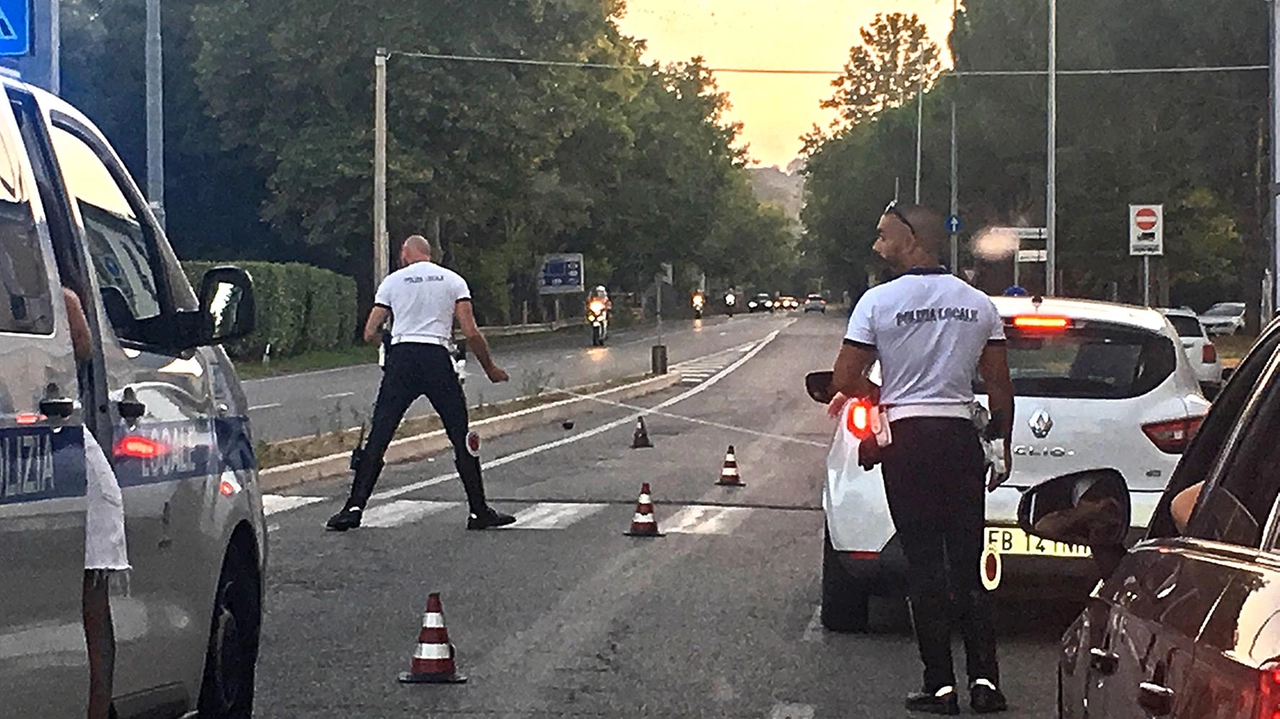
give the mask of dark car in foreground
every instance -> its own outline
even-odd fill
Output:
[[[1019,505],[1019,525],[1026,531],[1052,540],[1089,545],[1103,578],[1092,591],[1085,609],[1063,636],[1058,671],[1058,717],[1107,719],[1163,717],[1178,719],[1273,719],[1280,716],[1280,537],[1277,498],[1280,493],[1280,347],[1280,323],[1273,323],[1263,334],[1216,401],[1173,474],[1142,539],[1128,548],[1124,537],[1131,524],[1128,484],[1134,480],[1107,466],[1057,477],[1027,490]]]

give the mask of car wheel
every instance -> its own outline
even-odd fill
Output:
[[[224,562],[216,593],[199,704],[199,716],[203,719],[251,719],[253,712],[255,676],[261,620],[261,585],[258,571],[250,553],[232,546]]]
[[[850,575],[833,546],[828,532],[824,532],[824,545],[822,575],[822,591],[820,616],[822,624],[826,629],[837,632],[855,633],[866,632],[869,622],[869,595],[859,582]]]

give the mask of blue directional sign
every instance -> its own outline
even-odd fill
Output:
[[[958,233],[961,229],[962,225],[960,217],[957,215],[949,215],[946,220],[946,227],[949,233],[954,234]]]
[[[29,54],[31,49],[31,0],[0,0],[0,56],[23,56]]]
[[[539,294],[566,294],[584,292],[583,254],[577,253],[563,253],[544,256],[542,265],[539,275]]]

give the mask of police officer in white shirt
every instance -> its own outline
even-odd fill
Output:
[[[455,463],[467,496],[470,512],[466,529],[479,530],[509,525],[516,520],[487,506],[478,454],[478,437],[469,437],[466,399],[451,358],[452,335],[455,316],[469,346],[492,382],[506,382],[509,375],[495,364],[474,319],[469,288],[462,276],[431,261],[430,243],[418,234],[405,239],[400,254],[402,268],[390,274],[379,286],[363,335],[368,343],[380,342],[384,323],[391,318],[391,337],[366,446],[355,454],[353,487],[344,508],[328,520],[327,528],[338,532],[358,527],[381,470],[386,449],[407,410],[419,396],[426,395],[442,422],[454,449]]]
[[[924,672],[922,691],[907,696],[906,705],[910,710],[941,714],[960,713],[951,654],[951,626],[956,619],[965,643],[971,707],[979,713],[1003,711],[1008,704],[1000,691],[992,605],[979,577],[984,531],[984,483],[990,491],[1007,477],[1013,410],[1013,391],[1007,364],[1002,320],[990,299],[939,265],[939,254],[947,237],[942,216],[924,206],[891,204],[880,219],[874,249],[899,277],[865,292],[850,317],[847,334],[836,362],[832,389],[843,395],[877,400],[889,421],[891,443],[881,452],[882,474],[891,515],[908,564],[909,595]],[[1004,439],[1006,472],[987,481],[985,454],[973,413],[975,371],[984,379],[995,430]],[[880,360],[882,383],[879,389],[866,378],[875,360]]]

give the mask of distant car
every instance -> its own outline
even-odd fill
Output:
[[[1275,469],[1280,465],[1280,375],[1273,371],[1280,356],[1280,323],[1273,322],[1263,333],[1219,396],[1155,504],[1126,501],[1144,478],[1098,460],[1097,469],[1060,476],[1027,490],[1019,504],[1019,526],[1064,546],[1076,542],[1092,545],[1103,580],[1093,588],[1083,611],[1063,635],[1057,657],[1057,718],[1124,719],[1158,717],[1169,719],[1272,719],[1280,709],[1280,633],[1277,621],[1280,604],[1280,538],[1274,530],[1280,486]],[[1130,547],[1122,531],[1154,506],[1146,536]]]
[[[799,302],[795,297],[789,296],[783,296],[778,299],[777,304],[779,309],[788,310],[793,310],[799,308]]]
[[[1006,483],[987,495],[985,542],[997,559],[983,567],[1001,590],[1043,598],[1084,598],[1095,575],[1087,548],[1042,540],[1017,527],[1017,506],[1023,490],[1058,475],[1101,467],[1115,468],[1127,478],[1135,530],[1143,528],[1188,443],[1209,408],[1171,326],[1156,310],[1106,303],[1046,298],[1039,303],[1028,297],[992,297],[1005,323],[1007,353],[1016,399],[1012,441],[1013,473]],[[905,589],[905,560],[887,504],[879,466],[869,471],[858,464],[859,441],[853,433],[866,407],[849,400],[842,411],[828,458],[823,504],[826,515],[820,618],[828,630],[865,632],[871,595],[901,598]],[[981,383],[974,383],[978,402],[987,402]],[[878,381],[878,364],[871,379]]]
[[[825,314],[826,306],[826,301],[821,294],[812,293],[807,296],[806,301],[803,307],[803,311],[807,313],[816,311]]]
[[[749,313],[773,311],[774,307],[774,303],[770,295],[766,293],[759,293],[752,298],[748,303],[748,307]]]
[[[1215,346],[1195,313],[1188,309],[1162,309],[1161,311],[1170,321],[1180,338],[1182,347],[1205,394],[1211,398],[1221,387],[1223,380],[1223,366]]]
[[[1242,302],[1221,302],[1215,304],[1199,316],[1200,322],[1208,333],[1212,335],[1233,335],[1243,329],[1245,322],[1246,305]]]

